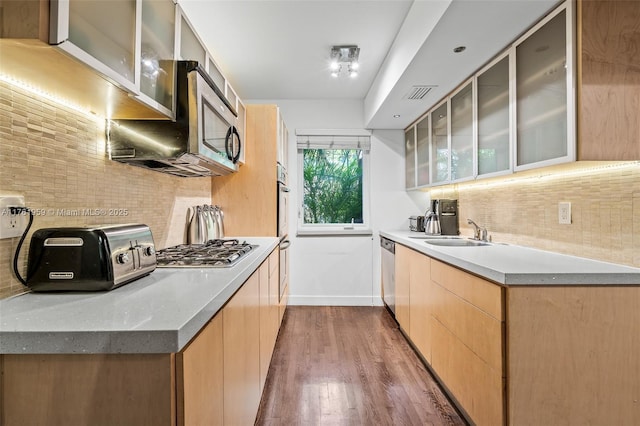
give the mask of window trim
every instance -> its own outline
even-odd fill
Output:
[[[304,163],[303,148],[299,146],[297,149],[297,182],[298,190],[297,213],[297,223],[296,236],[300,237],[315,236],[355,236],[372,235],[370,208],[370,172],[371,166],[370,149],[365,149],[359,148],[355,145],[351,148],[347,148],[342,146],[335,149],[361,149],[363,156],[362,161],[363,165],[362,174],[362,195],[363,223],[347,224],[305,224],[303,215],[304,207]],[[359,134],[354,133],[345,133],[345,129],[339,129],[333,135],[352,136],[365,136],[370,137],[370,133],[365,131],[359,131]],[[304,133],[297,130],[298,141],[305,136],[312,136],[308,133]],[[320,134],[316,133],[314,135],[330,136],[327,130]],[[328,147],[324,149],[332,149]]]

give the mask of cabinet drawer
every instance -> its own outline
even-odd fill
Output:
[[[436,283],[432,283],[431,289],[432,299],[432,315],[439,323],[455,336],[498,374],[502,375],[502,323],[463,299]]]
[[[477,425],[504,425],[503,384],[502,372],[497,372],[479,357],[436,319],[432,317],[432,325],[431,329],[433,341],[432,350],[432,366],[443,382]]]
[[[485,280],[450,266],[433,259],[431,261],[431,280],[483,311],[494,318],[500,321],[504,321],[504,312],[502,308],[502,288],[498,285]]]

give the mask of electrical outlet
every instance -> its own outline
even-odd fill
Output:
[[[559,217],[559,224],[570,224],[572,223],[571,218],[571,203],[569,202],[560,202],[559,205],[558,215]]]
[[[27,225],[28,219],[27,215],[23,214],[11,214],[10,207],[25,207],[24,196],[0,196],[0,239],[20,237],[24,231]]]

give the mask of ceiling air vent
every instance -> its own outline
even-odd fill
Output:
[[[410,90],[404,97],[405,99],[414,100],[421,100],[436,86],[420,85],[418,86],[413,86]]]

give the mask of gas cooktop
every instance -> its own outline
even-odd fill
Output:
[[[186,244],[174,246],[157,251],[156,255],[157,263],[157,267],[168,267],[172,268],[187,267],[208,267],[219,268],[232,267],[244,257],[253,249],[259,247],[245,242],[241,242],[236,239],[217,239],[208,241],[204,244]]]

